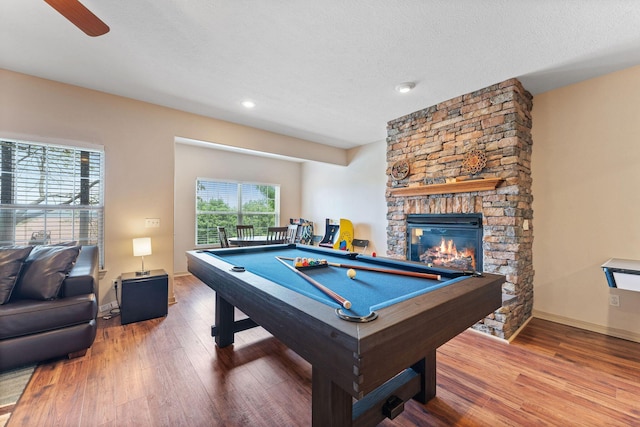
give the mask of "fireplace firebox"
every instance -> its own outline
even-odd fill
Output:
[[[434,267],[438,267],[468,271],[482,271],[483,256],[482,243],[483,234],[481,214],[413,214],[407,216],[407,259],[424,263]]]

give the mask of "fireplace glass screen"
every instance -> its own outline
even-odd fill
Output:
[[[435,267],[468,271],[482,271],[482,216],[477,214],[467,214],[453,215],[447,214],[445,215],[410,215],[407,222],[407,258],[413,261],[417,261]]]

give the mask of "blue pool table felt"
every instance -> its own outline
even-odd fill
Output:
[[[356,270],[356,278],[350,279],[347,275],[347,268],[329,267],[303,270],[304,273],[348,300],[353,304],[350,310],[343,310],[347,315],[358,316],[366,316],[371,312],[443,287],[464,279],[464,277],[442,280],[435,280],[360,270]],[[274,250],[268,249],[261,251],[213,254],[206,252],[210,255],[221,259],[235,266],[241,266],[250,272],[335,308],[340,308],[339,304],[294,272],[279,262],[275,256],[289,258],[302,257],[324,259],[331,263],[358,265],[383,269],[401,269],[402,263],[387,265],[383,262],[379,265],[322,253],[316,253],[299,249],[282,248]],[[289,260],[287,262],[293,265],[293,261]]]

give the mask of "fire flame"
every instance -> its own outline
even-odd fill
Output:
[[[440,253],[443,254],[452,255],[456,255],[457,253],[457,249],[453,240],[448,240],[445,245],[445,240],[446,239],[442,238],[440,246]]]
[[[433,264],[438,265],[446,265],[460,259],[466,258],[467,259],[471,258],[472,269],[475,269],[476,265],[475,253],[473,248],[465,248],[461,251],[458,250],[453,239],[447,240],[443,237],[441,239],[440,245],[432,248],[437,254],[436,258],[433,260]]]

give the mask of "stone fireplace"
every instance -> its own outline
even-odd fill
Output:
[[[388,210],[387,244],[389,257],[404,259],[411,257],[411,241],[418,243],[415,232],[407,222],[409,215],[425,216],[441,215],[445,218],[453,214],[476,215],[481,222],[482,238],[481,259],[482,271],[505,275],[507,280],[503,287],[503,307],[476,324],[473,328],[508,340],[531,315],[533,300],[532,235],[531,154],[531,119],[532,97],[516,79],[511,79],[416,112],[389,122],[387,142],[388,181],[386,195]]]

